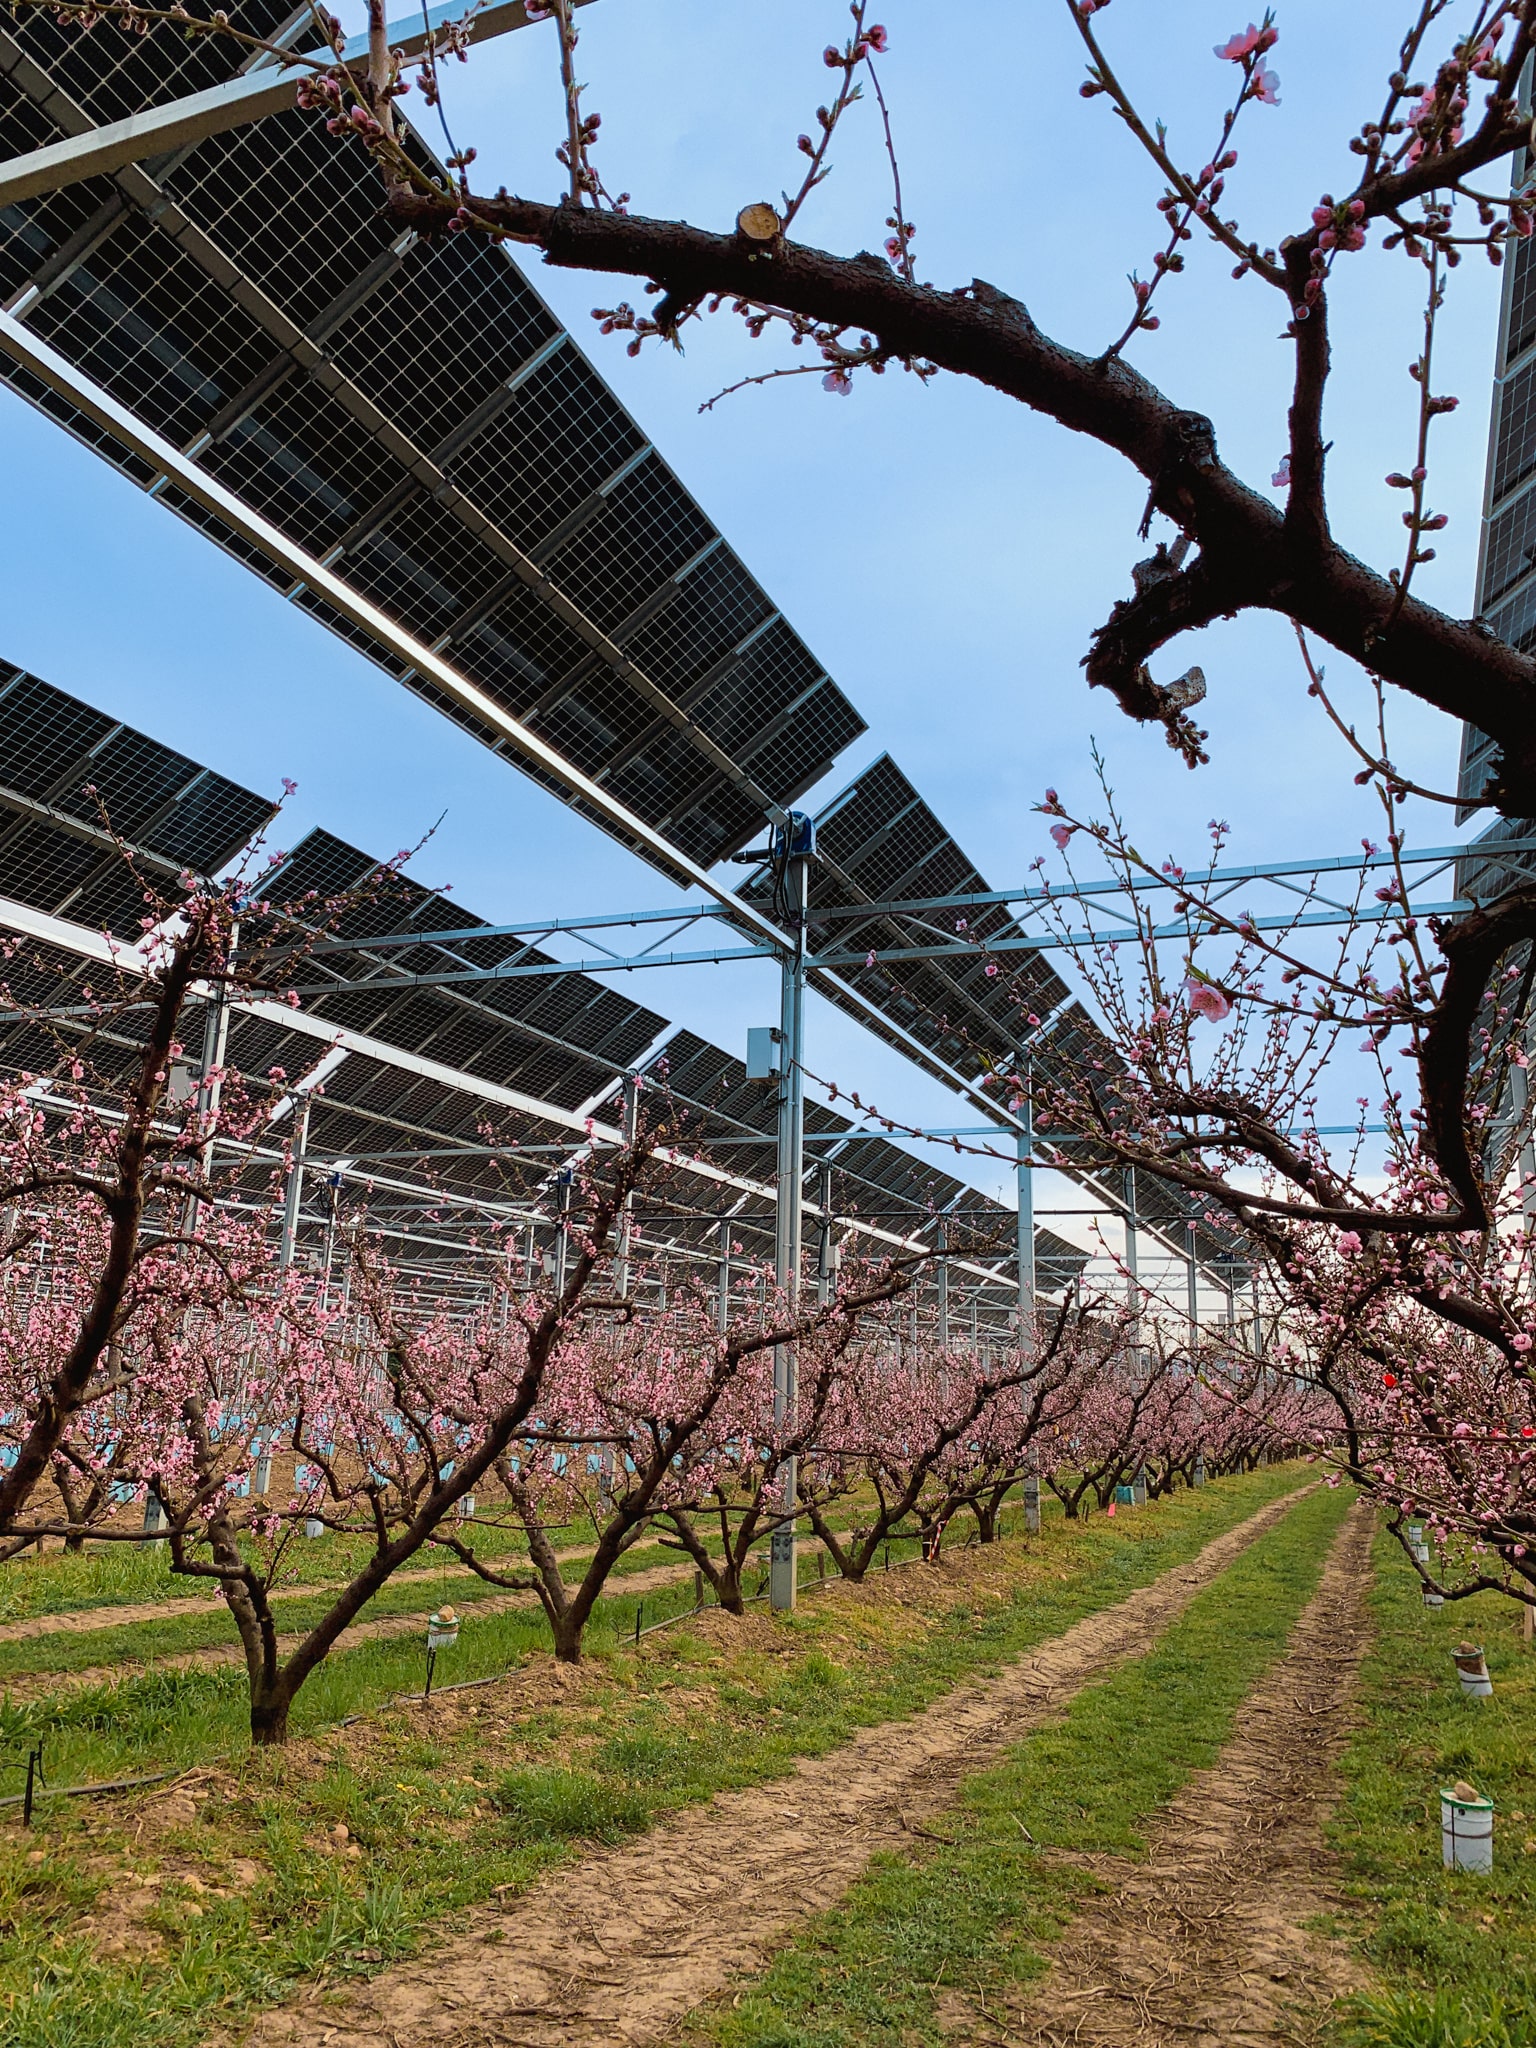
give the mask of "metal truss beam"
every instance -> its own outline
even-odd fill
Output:
[[[314,1041],[329,1054],[355,1054],[497,1107],[505,1108],[569,1131],[573,1138],[561,1155],[568,1158],[593,1149],[614,1149],[624,1142],[619,1128],[529,1096],[273,1000],[246,997],[232,1000],[230,1009]],[[0,926],[73,956],[134,973],[145,965],[139,948],[11,900],[0,897]],[[657,1162],[718,1188],[773,1204],[776,1198],[773,1186],[668,1147],[657,1149]],[[932,1251],[921,1236],[882,1228],[855,1215],[834,1218],[840,1228],[893,1251]],[[392,1190],[430,1200],[437,1191],[383,1181],[377,1174],[331,1162],[330,1170],[341,1170],[347,1179],[391,1186]],[[445,1192],[440,1198],[491,1212],[527,1215],[527,1204],[498,1203],[481,1196]],[[992,1278],[985,1267],[967,1264],[966,1269],[983,1281]],[[200,1000],[208,991],[196,989]]]
[[[299,52],[292,66],[270,59],[224,83],[26,153],[0,165],[0,207],[35,198],[73,184],[185,148],[293,107],[297,79],[310,68],[299,63],[304,56],[328,63],[326,52]],[[465,16],[464,6],[450,3],[388,26],[390,46],[414,57],[424,48],[429,33]],[[501,0],[468,17],[466,33],[470,42],[480,42],[529,25],[523,0]],[[367,58],[367,37],[358,35],[346,43],[340,62],[353,65]]]
[[[722,947],[684,952],[651,952],[630,956],[599,955],[572,961],[554,961],[369,977],[352,983],[322,982],[295,985],[297,994],[316,996],[346,988],[432,988],[523,979],[584,976],[644,969],[776,958],[776,950],[765,947]],[[950,941],[907,947],[877,949],[873,957],[878,964],[955,959],[974,962],[981,955],[1047,951],[1119,937],[1118,932],[1085,929],[1060,933],[1028,934],[971,945]],[[1244,919],[1256,931],[1392,921],[1404,915],[1402,906],[1362,906],[1356,909]],[[866,966],[871,958],[867,952],[850,951],[809,954],[808,969],[829,971]],[[1412,903],[1414,916],[1448,916],[1466,914],[1478,906],[1467,898],[1427,904]],[[1153,927],[1147,935],[1154,939],[1187,937],[1186,924]],[[411,943],[431,943],[435,935]]]
[[[1482,846],[1476,842],[1387,853],[1328,856],[1211,869],[1183,876],[1139,875],[1126,879],[1106,878],[1063,885],[1027,885],[1016,888],[818,908],[811,911],[812,922],[886,915],[921,914],[940,910],[1036,903],[1155,890],[1187,892],[1191,887],[1220,888],[1247,881],[1283,881],[1295,877],[1332,874],[1450,863],[1471,857],[1497,864],[1505,855],[1536,852],[1536,839],[1513,839]]]

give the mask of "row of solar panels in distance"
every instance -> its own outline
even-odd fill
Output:
[[[322,1176],[332,1161],[344,1161],[366,1179],[346,1184],[343,1202],[431,1212],[435,1193],[519,1205],[545,1196],[557,1159],[547,1148],[575,1143],[569,1128],[522,1112],[494,1110],[472,1095],[431,1077],[408,1075],[387,1062],[351,1052],[310,1098],[308,1150],[314,1172]],[[834,1212],[893,1230],[919,1229],[941,1207],[953,1217],[954,1244],[995,1257],[1011,1249],[1012,1213],[875,1136],[850,1140],[834,1164],[831,1191]],[[708,1249],[715,1216],[728,1210],[754,1255],[765,1255],[772,1240],[772,1201],[702,1184],[677,1171],[642,1193],[636,1213]],[[322,1049],[313,1038],[270,1018],[236,1011],[230,1019],[227,1059],[258,1090],[302,1077]],[[14,995],[27,1003],[76,1005],[94,975],[98,995],[106,994],[100,969],[49,946],[27,947],[8,978]],[[54,1071],[69,1057],[70,1025],[60,1035],[28,1019],[0,1028],[0,1064],[10,1071]],[[680,1034],[679,1065],[687,1081],[708,1087],[704,1069],[712,1069],[722,1097],[750,1088],[740,1064],[688,1034]],[[139,1020],[130,1011],[93,1045],[92,1072],[109,1083],[127,1081],[135,1064]],[[1067,1283],[1084,1256],[1048,1231],[1037,1229],[1037,1262],[1048,1290]],[[765,1140],[762,1156],[723,1146],[713,1154],[731,1172],[772,1176],[772,1143]],[[711,1156],[710,1140],[735,1124],[703,1104],[687,1147]],[[253,1196],[270,1190],[272,1161],[255,1160],[245,1178]],[[416,1182],[416,1189],[366,1186],[370,1166],[386,1182]],[[458,1145],[480,1156],[454,1157]]]
[[[988,978],[984,953],[963,962],[892,963],[841,971],[843,976],[908,1034],[971,1077],[987,1071],[977,1040],[999,1063],[1015,1060],[1029,1014],[1043,1017],[1059,1011],[1049,1035],[1031,1047],[1036,1062],[1062,1070],[1108,1056],[1105,1036],[1046,959],[1030,952],[1003,954],[1004,972]],[[873,901],[968,893],[987,894],[990,886],[888,755],[881,757],[824,808],[817,821],[818,846],[828,865],[812,871],[813,903],[846,902],[848,881]],[[1202,1259],[1230,1258],[1241,1245],[1237,1232],[1205,1224],[1202,1204],[1165,1183],[1159,1187],[1169,1222],[1196,1218]],[[894,920],[840,921],[825,928],[828,943],[850,950],[910,943],[911,926]],[[1024,935],[1005,904],[954,912],[967,920],[967,937],[980,942]],[[1109,1155],[1077,1147],[1084,1167],[1111,1168],[1105,1186],[1115,1185]],[[751,888],[765,898],[767,877],[758,872]]]
[[[29,674],[18,670],[0,691],[0,741],[18,794],[88,823],[95,804],[83,789],[89,778],[120,832],[164,860],[208,868],[221,867],[271,813],[271,803]],[[378,986],[310,1004],[316,1012],[441,1064],[573,1108],[637,1058],[665,1028],[663,1018],[588,977],[570,977],[479,985],[457,998],[442,990],[390,992]],[[375,860],[323,830],[308,834],[267,884],[272,900],[332,899],[360,890],[340,920],[340,934],[354,938],[469,927],[482,921],[458,904],[402,875],[382,875]],[[690,1034],[678,1033],[667,1044],[667,1084],[698,1120],[700,1139],[762,1129],[764,1148],[723,1147],[720,1162],[740,1172],[772,1172],[775,1109],[771,1093],[746,1080],[742,1064]],[[122,884],[122,931],[134,932],[143,902],[116,849],[78,841],[61,825],[23,820],[17,829],[28,835],[21,865],[6,866],[8,842],[0,837],[0,890],[81,923],[84,905],[64,903],[77,848]],[[468,1142],[483,1111],[467,1096],[353,1056],[315,1111],[334,1123],[344,1108],[402,1113],[404,1094],[420,1095],[423,1131]],[[848,1204],[867,1212],[879,1189],[905,1218],[953,1202],[961,1187],[880,1139],[860,1138],[851,1143],[838,1172]],[[293,1079],[314,1063],[316,1042],[265,1020],[242,1016],[234,1024],[238,1066],[259,1078],[278,1065]],[[390,952],[390,961],[423,971],[547,958],[504,935]],[[844,1131],[848,1120],[812,1103],[807,1118],[812,1131]],[[58,955],[72,990],[82,970]],[[530,1037],[533,1030],[566,1041],[553,1046]],[[37,1060],[47,1057],[52,1040],[32,1047]],[[377,972],[380,957],[364,953],[362,963]],[[343,1132],[325,1149],[342,1156]],[[199,799],[190,818],[185,807],[187,791]]]
[[[86,927],[136,938],[144,908],[141,884],[100,828],[103,816],[123,838],[173,871],[219,872],[274,813],[272,803],[25,671],[14,671],[0,689],[0,894]],[[313,1004],[320,1013],[408,1050],[565,1107],[575,1107],[636,1060],[666,1026],[663,1017],[588,977],[571,976],[477,985],[469,1001],[431,990],[390,993],[376,987]],[[483,920],[405,876],[380,877],[378,861],[318,829],[308,834],[266,885],[274,901],[300,902],[312,889],[325,899],[362,888],[343,921],[346,935],[465,927]],[[408,954],[405,964],[429,971],[484,964],[517,954],[520,941],[506,938]],[[61,821],[3,806],[6,786],[23,800],[62,813]]]

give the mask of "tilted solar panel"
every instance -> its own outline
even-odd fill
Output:
[[[141,890],[113,840],[114,833],[133,845],[152,873],[171,880],[184,868],[211,876],[225,867],[274,813],[274,804],[22,670],[0,670],[0,894],[87,927],[135,936],[144,907]]]
[[[296,108],[178,154],[0,211],[0,288],[36,333],[693,859],[708,864],[744,844],[761,825],[766,803],[791,803],[865,726],[503,250],[462,235],[423,248],[381,218],[377,177],[367,159]],[[189,46],[160,27],[139,38],[99,21],[87,35],[32,16],[0,33],[0,155],[16,153],[131,111],[134,97],[193,89],[234,72],[238,53],[212,39]],[[431,702],[441,693],[170,487],[162,499]],[[6,371],[13,386],[149,487],[154,474],[21,372]],[[235,21],[270,36],[294,10],[249,0]],[[491,745],[501,736],[458,709],[455,718]]]
[[[810,867],[811,950],[877,954],[876,964],[838,969],[839,976],[903,1032],[972,1080],[984,1077],[992,1061],[1005,1070],[1016,1065],[1023,1049],[1046,1072],[1092,1059],[1118,1060],[1102,1032],[1053,966],[1041,953],[1009,953],[1006,972],[988,977],[984,943],[1023,935],[1023,928],[1003,903],[925,913],[919,927],[896,913],[817,921],[815,910],[989,892],[990,886],[889,755],[879,757],[817,814],[817,858]],[[1181,1234],[1185,1219],[1197,1216],[1199,1254],[1203,1262],[1230,1261],[1239,1240],[1203,1220],[1205,1206],[1165,1182],[1157,1182],[1156,1212],[1145,1210],[1145,1220]],[[979,948],[959,958],[913,962],[882,956],[931,940],[936,933]],[[1118,1187],[1118,1172],[1084,1146],[1074,1144],[1071,1154],[1084,1174]],[[767,907],[772,894],[768,873],[758,869],[743,894]],[[819,983],[827,998],[868,1024],[868,1014],[840,996],[835,982]],[[964,938],[954,927],[964,917]]]
[[[443,973],[516,959],[522,964],[546,963],[551,957],[516,938],[502,937],[390,950],[388,960],[365,949],[318,959],[315,976],[346,978],[345,990],[306,999],[307,1011],[435,1061],[570,1110],[586,1102],[637,1061],[667,1026],[664,1018],[591,977],[574,975],[418,989],[400,978],[412,972]],[[319,829],[303,839],[267,885],[273,901],[296,901],[314,889],[322,899],[365,891],[339,918],[338,936],[352,939],[471,928],[484,922],[444,895],[383,867],[376,859]]]

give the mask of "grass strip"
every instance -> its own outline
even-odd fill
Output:
[[[1519,1609],[1495,1594],[1426,1611],[1415,1576],[1395,1540],[1378,1537],[1373,1601],[1376,1636],[1363,1670],[1358,1724],[1343,1763],[1348,1789],[1333,1822],[1334,1841],[1346,1860],[1349,1888],[1367,1915],[1366,1953],[1394,1989],[1358,2000],[1337,2026],[1336,2038],[1354,2048],[1536,2048],[1536,1760],[1530,1735],[1536,1719],[1536,1657],[1521,1644]],[[1442,1869],[1438,1791],[1466,1778],[1495,1800],[1495,1870],[1485,1877]],[[1495,1691],[1488,1701],[1463,1696],[1448,1652],[1464,1638],[1483,1644]]]
[[[958,1806],[933,1825],[945,1846],[878,1858],[835,1912],[822,1916],[726,2009],[696,2015],[693,2038],[729,2048],[917,2048],[946,2039],[942,1995],[966,1994],[983,2013],[997,2013],[1048,1965],[1050,1940],[1100,1884],[1084,1870],[1041,1853],[1139,1855],[1146,1823],[1192,1773],[1212,1763],[1231,1732],[1244,1699],[1285,1647],[1296,1618],[1316,1587],[1327,1548],[1350,1503],[1342,1493],[1318,1492],[1301,1503],[1192,1602],[1150,1653],[1076,1696],[1062,1720],[1020,1742],[1004,1762],[967,1780]]]
[[[233,1672],[166,1673],[123,1684],[86,1716],[84,1698],[55,1702],[50,1770],[64,1782],[224,1754],[193,1796],[49,1807],[33,1836],[0,1828],[0,2002],[8,2048],[192,2047],[216,2019],[283,1997],[306,1976],[365,1973],[423,1943],[433,1923],[579,1853],[728,1787],[764,1782],[848,1740],[857,1729],[917,1711],[967,1677],[994,1668],[1171,1568],[1306,1476],[1294,1467],[1219,1482],[1128,1516],[1052,1526],[1041,1540],[969,1552],[953,1577],[916,1568],[879,1580],[877,1598],[810,1598],[791,1619],[751,1625],[727,1639],[683,1626],[632,1644],[623,1605],[597,1629],[581,1684],[562,1695],[549,1660],[526,1655],[543,1624],[527,1613],[470,1618],[446,1679],[504,1667],[522,1645],[531,1695],[520,1702],[495,1686],[424,1710],[404,1707],[334,1732],[340,1716],[420,1681],[420,1646],[381,1641],[331,1658],[301,1695],[289,1752],[243,1755],[241,1681]]]

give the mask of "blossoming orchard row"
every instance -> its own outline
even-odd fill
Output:
[[[256,993],[281,997],[311,945],[347,914],[348,900],[274,906],[249,874],[222,888],[191,885],[172,903],[146,889],[143,943],[94,989],[71,982],[68,1003],[17,941],[8,957],[7,1007],[34,1031],[35,1065],[0,1086],[0,1557],[42,1540],[167,1543],[172,1571],[214,1582],[245,1649],[255,1739],[283,1740],[292,1698],[366,1604],[408,1559],[433,1546],[495,1584],[531,1587],[545,1606],[558,1655],[572,1660],[614,1565],[647,1533],[682,1548],[726,1607],[739,1607],[754,1547],[792,1527],[814,1534],[842,1573],[859,1579],[892,1533],[920,1534],[932,1545],[958,1513],[990,1541],[1007,1495],[1027,1479],[1052,1486],[1072,1515],[1140,1472],[1156,1491],[1309,1435],[1305,1400],[1254,1360],[1174,1348],[1129,1305],[1073,1298],[1001,1344],[950,1348],[919,1334],[906,1306],[924,1255],[844,1259],[825,1300],[797,1310],[765,1273],[749,1271],[727,1307],[688,1270],[647,1273],[627,1221],[638,1190],[655,1191],[687,1130],[662,1090],[654,1092],[632,1143],[588,1156],[570,1184],[554,1274],[529,1270],[510,1226],[465,1237],[460,1264],[474,1283],[446,1290],[390,1261],[382,1233],[349,1230],[327,1288],[298,1269],[282,1224],[289,1160],[274,1135],[291,1078],[275,1069],[261,1083],[220,1065],[219,1005]],[[281,1657],[272,1603],[306,1527],[359,1537],[362,1561],[297,1648]],[[568,1585],[554,1545],[579,1530],[593,1548]],[[180,1035],[194,995],[208,1023],[200,1068]],[[799,1372],[795,1399],[775,1394],[774,1356],[792,1346]]]

